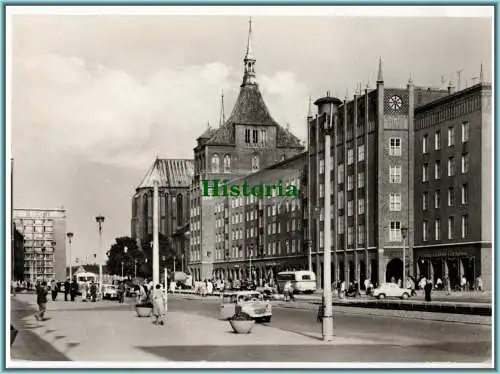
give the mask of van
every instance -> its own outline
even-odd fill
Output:
[[[301,271],[287,271],[281,272],[277,274],[277,279],[278,285],[280,292],[282,292],[286,283],[290,280],[294,293],[312,293],[316,291],[316,276],[314,272],[310,271],[303,270]]]

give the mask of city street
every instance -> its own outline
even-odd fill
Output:
[[[276,303],[273,310],[273,320],[268,324],[257,325],[253,333],[247,336],[223,333],[229,327],[227,322],[219,321],[219,298],[200,299],[196,296],[169,295],[169,314],[165,328],[159,330],[143,319],[138,319],[133,312],[133,300],[128,300],[123,306],[113,302],[91,303],[49,303],[48,315],[51,319],[42,323],[36,323],[28,310],[34,306],[28,295],[18,296],[13,306],[13,322],[20,331],[19,337],[12,347],[12,358],[18,360],[63,360],[86,361],[92,360],[127,361],[158,361],[315,362],[431,362],[484,363],[491,358],[491,318],[479,316],[461,316],[461,322],[443,322],[448,317],[442,313],[387,311],[383,310],[370,311],[360,308],[334,307],[335,342],[325,345],[321,340],[321,324],[316,323],[316,310],[295,309],[292,304],[282,307],[283,303]],[[80,321],[85,321],[86,326],[82,327]],[[57,343],[67,339],[64,345]],[[57,351],[51,345],[58,346]]]

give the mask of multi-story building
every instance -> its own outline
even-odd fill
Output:
[[[44,209],[14,209],[13,214],[13,219],[17,229],[24,237],[24,279],[33,281],[40,280],[64,280],[66,277],[66,211],[62,209],[42,210]]]
[[[180,269],[188,262],[184,255],[189,245],[189,192],[193,176],[193,160],[187,159],[161,159],[157,158],[138,187],[132,201],[131,237],[137,241],[140,248],[145,241],[151,240],[153,232],[153,192],[154,182],[158,180],[159,196],[159,233],[167,237],[171,246],[178,255],[175,262],[179,261]]]
[[[482,70],[480,83],[417,108],[415,112],[415,172],[414,187],[415,223],[413,228],[414,234],[414,252],[417,276],[424,276],[433,280],[448,278],[453,289],[459,285],[462,277],[472,286],[480,275],[486,288],[491,290],[492,282],[492,165],[492,124],[491,85],[483,83]]]
[[[213,198],[202,196],[202,180],[230,180],[237,179],[300,153],[304,148],[298,138],[277,123],[270,114],[262,97],[256,80],[255,67],[256,60],[253,54],[251,38],[251,23],[250,25],[246,53],[244,59],[244,72],[239,94],[231,114],[218,128],[210,128],[197,139],[197,145],[194,149],[194,169],[195,174],[191,191],[191,221],[190,226],[191,238],[189,267],[196,280],[212,278],[217,245],[216,226],[216,202]],[[231,250],[228,230],[224,235],[224,251]]]
[[[404,237],[404,228],[413,227],[413,177],[414,107],[448,94],[445,90],[416,89],[410,79],[406,88],[385,88],[381,63],[380,61],[376,88],[357,92],[352,101],[342,101],[329,95],[316,101],[318,114],[308,119],[309,139],[309,164],[311,183],[306,206],[313,257],[313,269],[316,273],[319,285],[322,279],[323,255],[324,196],[326,183],[331,184],[332,240],[332,280],[358,281],[361,285],[368,277],[374,284],[403,278],[403,256],[406,254],[406,269],[411,269],[411,236]],[[324,179],[325,161],[324,157],[325,125],[329,120],[334,129],[331,139],[331,156],[329,162],[332,177],[328,183]]]
[[[227,191],[234,191],[235,186],[240,192],[234,196],[223,196],[223,184],[219,184],[219,197],[214,196],[215,204],[215,247],[213,267],[213,275],[219,279],[241,280],[250,278],[257,280],[274,279],[277,272],[288,269],[293,270],[307,269],[307,249],[304,245],[302,231],[303,221],[301,188],[303,184],[303,176],[306,159],[306,152],[297,155],[242,178],[227,183]],[[206,182],[209,193],[214,193],[214,184]]]

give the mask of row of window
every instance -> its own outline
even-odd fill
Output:
[[[260,131],[256,129],[245,129],[245,143],[250,144],[265,144],[267,140],[267,134],[265,129],[260,129]]]
[[[464,121],[461,125],[461,139],[462,143],[468,142],[469,138],[470,127],[468,121]],[[448,147],[455,146],[455,127],[451,125],[448,129]],[[422,153],[428,153],[430,148],[429,134],[423,134],[422,139]],[[441,130],[436,130],[434,134],[434,150],[441,150]]]
[[[32,225],[39,226],[53,226],[54,222],[50,219],[44,219],[46,220],[40,219],[34,219],[36,220],[30,219],[15,219],[14,222],[17,226],[34,226]]]
[[[211,169],[213,173],[221,173],[220,162],[220,158],[218,154],[214,154],[211,158]],[[231,173],[231,159],[230,155],[226,154],[223,160],[223,173]],[[260,169],[259,156],[257,155],[253,155],[251,161],[251,167],[252,171],[256,171]]]
[[[358,245],[365,245],[365,224],[359,224],[357,231]],[[348,226],[347,231],[347,245],[350,246],[354,245],[354,226]],[[320,248],[324,248],[324,232],[320,230],[319,244]],[[335,244],[335,240],[333,234],[333,230],[332,232],[331,242]],[[339,232],[338,235],[344,235],[344,230],[342,227],[342,232]],[[341,222],[343,226],[343,221],[338,221]]]
[[[447,164],[447,175],[450,177],[454,176],[456,172],[456,166],[455,157],[448,157]],[[461,173],[465,174],[469,172],[469,154],[464,152],[461,156]],[[442,174],[441,167],[441,161],[436,159],[434,166],[434,179],[437,180],[441,179]],[[422,182],[424,183],[429,181],[429,164],[425,162],[422,166]]]
[[[461,215],[461,221],[460,234],[462,239],[468,238],[469,234],[469,220],[468,215]],[[447,239],[451,240],[455,239],[455,216],[449,216],[447,222]],[[424,219],[422,229],[422,241],[429,241],[431,238],[431,227],[430,222]],[[434,222],[434,240],[438,241],[441,240],[442,229],[441,226],[441,220],[437,218]]]
[[[365,175],[364,171],[360,171],[362,172],[358,172],[358,176],[357,185],[358,188],[363,188],[365,184]],[[354,175],[348,175],[347,191],[350,191],[354,189]],[[322,182],[319,186],[319,197],[322,198],[324,197],[324,185]],[[332,179],[331,182],[331,191],[334,191],[334,183]],[[343,181],[338,183],[341,184],[344,182]]]
[[[365,198],[358,198],[358,215],[362,215],[365,214]],[[347,203],[347,216],[354,216],[354,201],[350,199]],[[344,200],[344,196],[343,191],[340,191],[338,197],[339,195],[339,209],[343,209]],[[324,209],[323,206],[320,210],[320,221],[324,221]],[[334,210],[334,206],[332,203],[330,206],[330,211],[333,212]],[[340,226],[339,227],[339,233],[343,233],[343,226]],[[343,225],[343,221],[344,220],[340,220],[338,225]],[[339,217],[343,217],[342,213]],[[342,221],[342,224],[340,223]]]
[[[449,187],[447,193],[447,203],[450,207],[456,205],[455,188],[453,187]],[[468,205],[468,183],[462,184],[461,189],[461,205]],[[424,191],[422,197],[422,207],[424,211],[428,210],[429,204],[429,191]],[[436,190],[434,193],[434,208],[439,210],[441,201],[440,194],[440,190]]]

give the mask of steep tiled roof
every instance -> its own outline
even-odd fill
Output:
[[[234,145],[235,141],[234,136],[235,132],[234,125],[276,126],[277,148],[301,147],[300,140],[295,136],[278,124],[271,116],[259,90],[258,85],[254,84],[247,84],[241,86],[239,94],[232,112],[225,124],[218,129],[214,129],[207,144],[212,145]]]
[[[277,128],[276,134],[277,140],[277,144],[275,145],[279,148],[286,148],[303,147],[300,141],[297,137],[287,130],[282,127],[283,126],[278,125]]]
[[[201,135],[197,138],[200,139],[210,139],[213,135],[215,132],[217,130],[210,127],[208,127],[206,131]]]
[[[254,84],[241,86],[239,94],[232,112],[228,120],[229,123],[252,125],[264,125],[271,126],[277,124],[271,116],[259,90],[258,85]]]
[[[154,163],[148,171],[142,182],[136,189],[145,188],[152,188],[156,179],[159,183],[159,187],[168,188],[176,188],[189,187],[191,183],[194,173],[194,165],[193,160],[187,159],[156,159]]]

